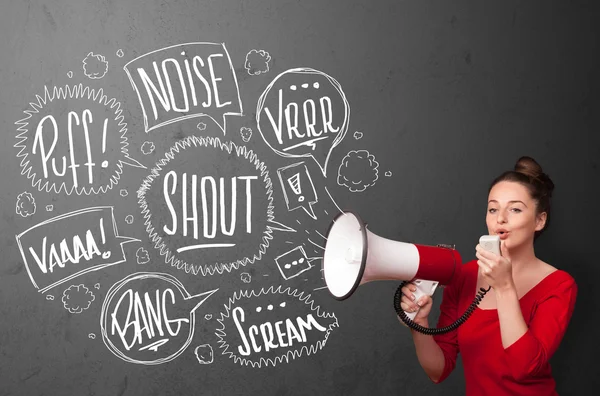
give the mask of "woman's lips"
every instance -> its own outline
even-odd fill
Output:
[[[504,239],[508,238],[509,234],[508,232],[504,232],[504,233],[499,234],[499,236],[501,240],[506,240]]]

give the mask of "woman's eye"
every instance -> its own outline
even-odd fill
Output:
[[[517,213],[523,212],[522,211],[522,210],[518,208],[513,208],[512,210],[516,212]]]
[[[489,213],[493,213],[497,210],[495,208],[491,208],[489,209],[488,210]]]

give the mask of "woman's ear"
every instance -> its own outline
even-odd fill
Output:
[[[547,218],[547,214],[546,212],[542,212],[536,216],[536,226],[535,230],[538,231],[542,230],[544,227],[546,223]]]

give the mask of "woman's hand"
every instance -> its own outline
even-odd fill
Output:
[[[421,296],[418,300],[415,299],[415,295],[413,294],[417,289],[414,283],[410,282],[401,288],[402,296],[400,302],[400,308],[408,313],[417,311],[419,309],[413,320],[415,323],[422,324],[425,322],[431,310],[432,304],[432,300],[431,296],[425,295]],[[399,320],[404,326],[408,327],[400,318]]]
[[[508,251],[505,246],[504,241],[501,241],[501,251],[502,255],[498,255],[485,249],[478,244],[476,247],[476,256],[478,259],[477,264],[479,265],[480,271],[483,277],[494,290],[504,290],[514,286],[512,275],[512,265]]]

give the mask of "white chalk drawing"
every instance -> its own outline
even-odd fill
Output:
[[[278,75],[268,86],[258,100],[256,116],[258,130],[266,144],[277,154],[286,158],[297,157],[308,157],[313,159],[318,165],[325,177],[328,163],[332,150],[339,144],[346,134],[349,122],[350,108],[340,84],[327,74],[310,68],[298,68],[286,71]]]
[[[89,339],[93,339],[92,340],[96,338],[96,335],[93,333],[89,333],[88,336]]]
[[[53,211],[54,207],[52,204],[46,205],[46,208],[45,208],[47,212]]]
[[[197,129],[201,131],[204,131],[206,129],[207,125],[203,122],[199,122],[197,125]]]
[[[311,295],[289,288],[271,286],[266,290],[237,292],[230,298],[218,320],[221,326],[215,333],[219,339],[218,342],[223,354],[232,359],[236,363],[255,368],[289,362],[297,358],[314,354],[323,349],[333,329],[339,327],[337,319],[333,313],[321,312],[321,308],[311,299]]]
[[[103,193],[112,188],[119,182],[125,165],[146,169],[142,164],[130,157],[128,152],[127,125],[124,119],[121,103],[114,98],[109,99],[101,89],[92,89],[79,84],[72,86],[45,88],[42,96],[36,94],[36,101],[30,103],[30,108],[24,111],[26,117],[14,123],[18,126],[17,143],[13,146],[19,149],[17,156],[20,160],[21,174],[31,180],[32,186],[40,191],[59,193],[63,191],[68,195],[72,193],[89,195]],[[113,159],[116,151],[121,152],[116,161]]]
[[[122,57],[124,56],[124,53],[122,49],[119,49],[116,53],[117,56],[121,58]]]
[[[126,197],[128,194],[128,190],[124,189],[121,189],[120,192],[120,196],[122,197]]]
[[[192,341],[194,333],[197,310],[217,289],[194,295],[190,295],[181,282],[172,275],[163,273],[143,272],[129,275],[113,285],[108,292],[102,306],[100,321],[102,337],[106,346],[113,354],[126,362],[145,365],[155,365],[169,362],[182,354]]]
[[[302,246],[298,246],[293,249],[275,258],[275,261],[282,276],[286,280],[294,278],[302,273],[311,269],[312,267],[303,247]]]
[[[141,150],[144,155],[148,155],[155,151],[155,147],[154,143],[149,141],[146,141],[142,144],[141,149]]]
[[[195,42],[171,46],[153,51],[136,58],[126,64],[124,68],[138,97],[143,113],[145,131],[149,132],[157,128],[179,121],[196,117],[206,116],[210,118],[226,133],[226,116],[242,116],[243,112],[236,75],[230,57],[224,44],[201,42]]]
[[[250,75],[258,75],[262,73],[267,73],[269,70],[269,64],[271,57],[267,51],[253,49],[247,53],[244,67]]]
[[[309,238],[308,237],[308,242],[319,248],[324,251],[325,249],[324,247],[316,243]]]
[[[54,296],[49,294],[47,296],[46,294],[46,299],[50,301],[53,301],[54,300]]]
[[[31,193],[27,192],[23,192],[17,196],[16,209],[16,213],[23,217],[28,217],[33,215],[36,211],[36,205],[35,200]]]
[[[204,319],[207,320],[207,321],[212,319],[212,315],[210,314],[205,314]]]
[[[369,187],[374,185],[378,179],[378,170],[379,164],[375,159],[375,157],[365,150],[352,150],[344,157],[338,169],[338,174],[337,181],[338,185],[347,187],[352,192],[360,192],[364,191]]]
[[[96,283],[94,286],[95,288],[99,290],[100,288],[100,283]]]
[[[261,259],[273,237],[274,230],[292,232],[296,230],[275,221],[271,179],[266,166],[251,150],[231,142],[222,142],[218,138],[190,136],[177,142],[153,168],[149,176],[144,179],[137,195],[146,230],[154,247],[163,256],[166,263],[192,274],[203,276],[232,271]],[[239,243],[248,245],[251,241],[259,246],[256,250],[242,252],[234,247]],[[223,161],[217,159],[218,167],[214,168],[215,155],[223,155]],[[260,203],[261,213],[256,213],[256,208]],[[217,169],[220,174],[208,173]],[[197,249],[202,249],[202,255],[198,254]]]
[[[251,275],[249,273],[245,272],[242,272],[240,276],[241,281],[245,283],[250,283],[251,281]]]
[[[250,141],[252,134],[252,129],[247,127],[242,127],[240,130],[240,134],[243,141],[247,143],[248,142]]]
[[[363,137],[363,133],[358,131],[357,130],[354,134],[354,136],[355,140],[359,140]]]
[[[45,292],[49,289],[89,272],[98,270],[124,262],[126,259],[122,244],[140,240],[121,236],[118,233],[113,207],[102,206],[83,209],[68,213],[49,219],[30,228],[15,237],[17,241],[24,263],[33,286],[40,292]],[[55,232],[58,228],[62,232]]]
[[[99,79],[103,78],[106,74],[108,70],[108,63],[103,55],[98,54],[94,54],[91,52],[82,60],[84,73],[88,78],[93,79]]]
[[[337,209],[338,209],[339,213],[343,213],[342,208],[341,210],[338,204],[337,204],[328,190],[326,186],[325,189],[325,190],[330,199]],[[326,210],[325,212],[327,213]]]
[[[278,176],[283,192],[288,211],[292,211],[301,208],[313,219],[317,219],[312,206],[319,201],[316,192],[313,182],[305,162],[301,162],[277,169]]]
[[[147,264],[150,260],[150,255],[149,255],[147,250],[143,248],[138,248],[140,249],[136,250],[135,255],[137,259],[137,263],[141,265],[142,264]]]
[[[64,290],[62,300],[64,308],[71,313],[81,313],[86,310],[90,307],[92,302],[95,300],[95,296],[91,290],[90,290],[82,284],[78,285],[72,285],[68,288]]]
[[[73,72],[71,71],[70,70],[67,74],[68,78],[72,78],[73,76]]]
[[[127,215],[125,218],[125,222],[128,224],[132,224],[134,220],[134,217],[131,215]]]
[[[214,355],[212,347],[208,344],[198,345],[194,350],[194,353],[197,359],[200,364],[209,364],[213,363]]]
[[[147,250],[142,247],[141,247],[136,251],[136,256],[138,266],[139,265],[147,264],[150,260],[149,254]]]

